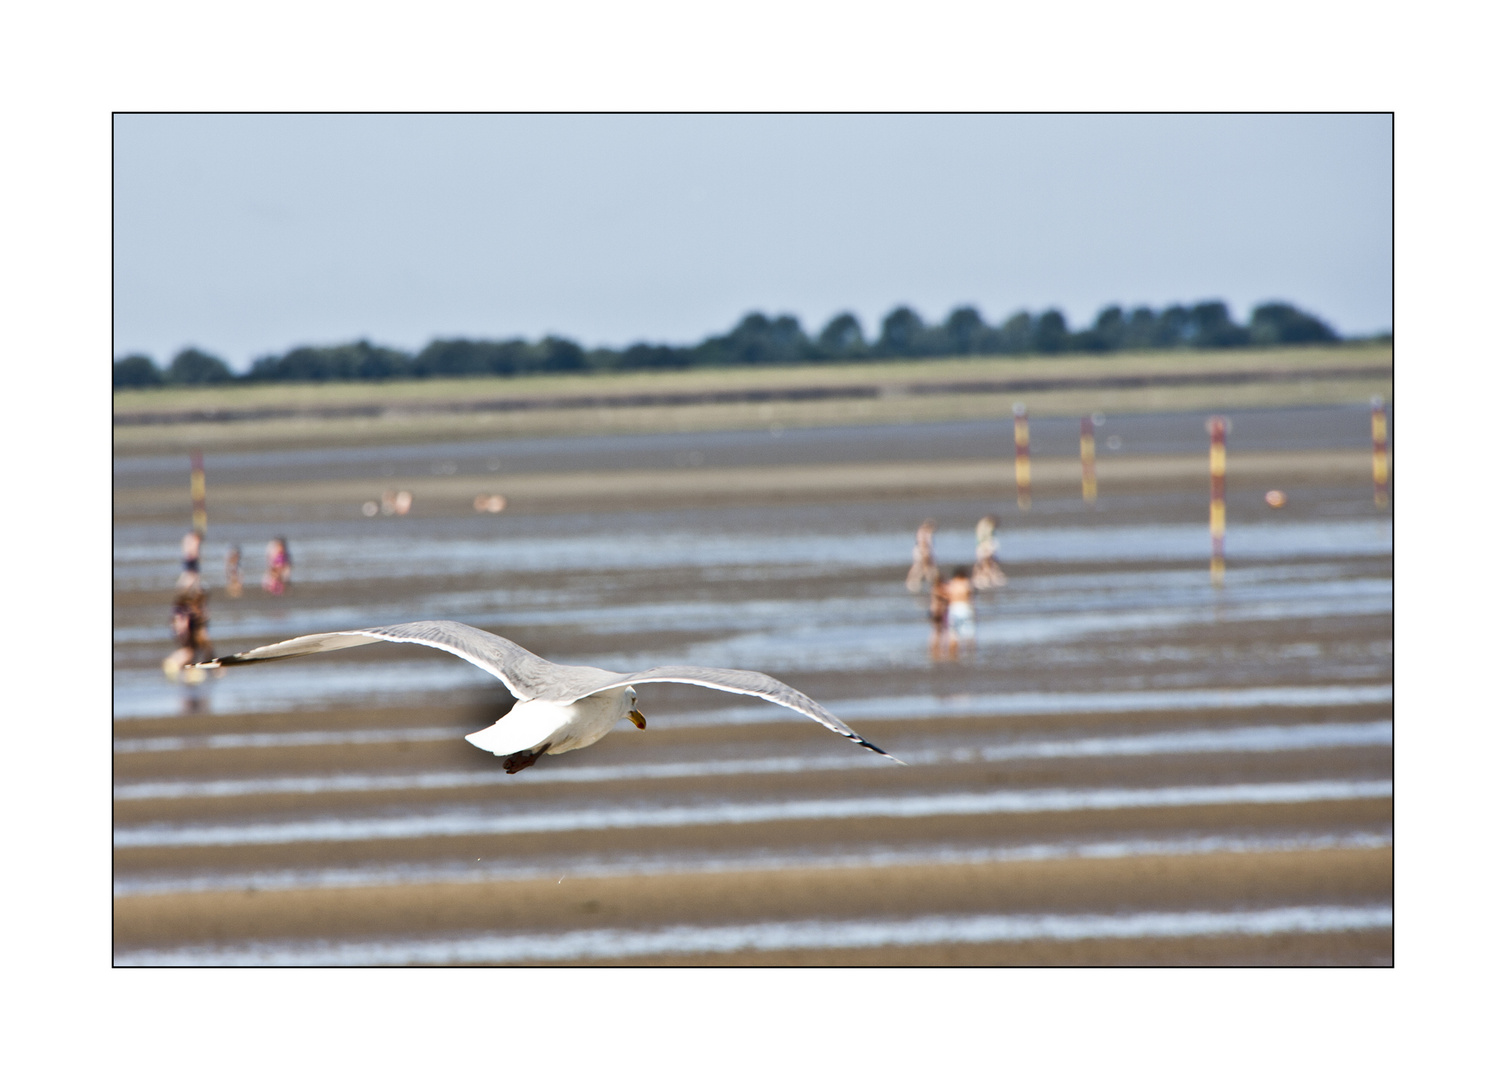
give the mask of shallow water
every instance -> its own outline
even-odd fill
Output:
[[[885,766],[872,757],[846,752],[841,754],[644,763],[618,766],[585,766],[527,771],[514,777],[500,771],[459,771],[397,775],[344,773],[327,776],[267,777],[245,780],[135,782],[115,785],[114,800],[228,798],[270,794],[322,794],[332,792],[430,790],[504,784],[521,785],[599,782],[799,773]],[[905,748],[905,761],[912,765],[1185,753],[1278,752],[1319,748],[1392,745],[1392,726],[1389,719],[1365,722],[1184,730],[1127,736],[975,742],[965,749]],[[201,738],[116,739],[114,753],[221,747],[328,744],[332,742],[375,742],[374,736],[387,735],[389,739],[456,737],[458,729],[434,729],[400,732],[297,733],[298,738],[286,735],[209,737]]]
[[[697,639],[666,652],[590,654],[559,658],[623,672],[668,662],[798,673],[928,669],[922,600],[900,586],[904,563],[896,564],[893,584],[849,586],[834,595],[815,563],[803,588],[798,567],[760,567],[771,548],[808,557],[864,554],[893,563],[899,540],[853,537],[801,544],[788,541],[702,537],[699,546],[682,536],[671,543],[640,538],[644,570],[680,565],[695,551],[703,581],[726,583],[746,571],[757,581],[789,580],[786,597],[743,597],[721,588],[714,599],[619,597],[606,585],[606,567],[550,590],[526,585],[458,591],[442,588],[410,598],[330,605],[292,604],[273,612],[221,603],[213,609],[211,627],[217,639],[272,641],[300,634],[442,617],[508,629],[526,645],[529,625],[632,638],[655,632],[694,634]],[[1388,614],[1393,606],[1391,578],[1358,576],[1340,560],[1390,553],[1390,530],[1373,522],[1297,523],[1252,528],[1248,543],[1275,561],[1230,569],[1224,589],[1210,590],[1205,568],[1070,570],[1071,561],[1109,561],[1117,550],[1128,558],[1182,560],[1187,530],[1168,527],[1035,530],[1031,544],[1042,563],[1067,563],[1061,570],[1015,578],[1006,588],[979,596],[977,642],[980,660],[1019,646],[1094,641],[1132,642],[1147,632],[1242,622],[1271,622]],[[421,700],[434,693],[491,686],[490,677],[458,660],[437,657],[380,663],[336,663],[323,659],[234,671],[186,695],[194,708],[215,713],[294,708],[333,702]],[[117,717],[169,715],[184,709],[185,692],[165,682],[153,663],[166,638],[162,626],[126,623],[113,629],[117,653],[143,656],[114,670],[114,712]],[[562,537],[552,542],[516,541],[503,557],[486,544],[435,539],[447,555],[405,564],[404,569],[440,574],[496,572],[499,559],[525,580],[527,559],[549,570],[580,569],[587,549]],[[398,574],[400,544],[380,556],[365,572],[382,579]],[[339,566],[339,580],[360,580],[353,555]],[[1317,557],[1317,562],[1280,562],[1280,558]]]
[[[505,518],[489,537],[458,536],[447,527],[427,521],[397,535],[373,527],[352,536],[353,530],[308,522],[282,528],[294,540],[295,582],[339,582],[505,573],[527,575],[551,572],[759,567],[775,579],[804,566],[828,573],[838,569],[896,566],[902,580],[914,541],[914,531],[818,532],[795,535],[728,534],[675,527],[667,514],[663,531],[613,531],[609,534],[510,535]],[[1000,563],[1128,562],[1206,560],[1210,551],[1207,526],[1196,524],[1106,524],[1010,529],[999,532]],[[1389,520],[1295,520],[1245,524],[1229,532],[1226,548],[1229,561],[1390,555],[1392,538]],[[179,571],[173,534],[156,527],[117,527],[114,545],[114,584],[116,589],[169,588]],[[935,538],[938,565],[973,563],[973,532],[939,528]]]
[[[1390,780],[1324,780],[1292,783],[1208,785],[1146,789],[1054,789],[928,794],[904,794],[870,798],[814,799],[682,805],[605,805],[574,810],[500,813],[472,808],[367,818],[310,818],[296,821],[254,822],[226,825],[144,825],[115,828],[112,841],[116,849],[364,841],[450,836],[505,835],[609,829],[674,828],[842,818],[929,817],[941,815],[1022,814],[1157,807],[1211,806],[1233,804],[1287,803],[1387,798],[1393,793]]]

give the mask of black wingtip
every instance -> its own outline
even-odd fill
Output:
[[[260,662],[269,658],[244,658],[240,653],[212,659],[187,666],[193,667],[211,669]]]
[[[864,747],[901,765],[909,764],[883,750],[875,744],[859,737],[854,737],[854,741],[859,745]]]

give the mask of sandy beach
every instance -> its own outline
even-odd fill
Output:
[[[461,738],[509,708],[506,691],[458,661],[416,646],[381,646],[232,672],[195,690],[169,686],[159,670],[177,539],[187,522],[187,470],[171,458],[117,456],[115,497],[114,952],[116,964],[521,963],[791,965],[1382,965],[1391,964],[1391,520],[1371,499],[1365,408],[1236,413],[1230,464],[1230,574],[1222,591],[1207,584],[1207,458],[1201,413],[1167,413],[1126,430],[1123,453],[1100,449],[1098,506],[1082,505],[1079,465],[1044,427],[1030,512],[1016,506],[1011,458],[968,453],[940,421],[806,437],[755,432],[765,443],[701,441],[694,431],[618,443],[449,442],[404,458],[329,444],[295,460],[209,454],[211,632],[222,652],[314,631],[447,616],[485,627],[559,662],[629,665],[684,662],[764,669],[813,695],[910,766],[894,766],[778,708],[690,687],[655,686],[641,694],[649,722],[511,777]],[[970,561],[973,523],[996,512],[1007,587],[979,596],[977,655],[940,665],[928,658],[922,603],[903,588],[916,523],[936,517],[940,562]],[[259,590],[260,547],[273,533],[290,537],[294,582],[281,598]],[[360,504],[400,485],[415,496],[411,515],[365,517]],[[221,565],[230,541],[243,546],[247,594],[226,596]],[[477,514],[476,494],[505,492],[506,513]],[[1289,496],[1280,512],[1262,499],[1275,486]]]

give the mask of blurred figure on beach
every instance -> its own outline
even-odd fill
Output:
[[[912,565],[907,575],[906,584],[908,590],[913,593],[918,593],[926,586],[933,586],[939,577],[934,554],[934,534],[936,523],[931,519],[927,519],[922,522],[917,531],[915,544],[912,554]]]
[[[282,595],[291,578],[292,562],[286,539],[281,536],[270,541],[267,548],[267,570],[263,578],[263,588],[270,594],[276,596]]]
[[[968,569],[964,567],[957,567],[943,589],[947,601],[946,614],[947,648],[950,659],[956,660],[959,655],[959,649],[965,643],[965,652],[970,655],[975,651],[976,628],[973,604],[973,587]]]
[[[181,544],[184,573],[192,572],[197,574],[200,569],[199,563],[203,538],[197,531],[190,531],[184,535]]]
[[[226,559],[226,587],[228,595],[234,598],[242,597],[243,589],[241,570],[241,550],[239,544],[231,544]]]
[[[980,519],[976,527],[976,558],[972,573],[972,584],[979,590],[1005,586],[1007,579],[996,559],[997,545],[995,534],[999,518],[991,514]]]
[[[410,492],[403,490],[386,490],[382,494],[381,512],[386,516],[396,515],[401,516],[406,515],[411,509],[413,498]]]
[[[177,647],[163,662],[164,674],[170,679],[193,683],[203,682],[204,671],[185,667],[190,664],[213,657],[213,647],[207,632],[208,619],[207,610],[208,592],[203,586],[199,561],[202,539],[197,533],[189,532],[182,541],[183,565],[174,587],[171,626]]]
[[[938,578],[932,582],[929,598],[928,616],[931,627],[929,646],[929,654],[932,661],[940,661],[943,657],[943,651],[947,629],[948,603],[947,584]]]

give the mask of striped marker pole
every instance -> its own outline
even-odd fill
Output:
[[[202,538],[207,532],[206,486],[201,451],[195,449],[191,454],[191,471],[192,523],[193,531]]]
[[[1209,417],[1207,426],[1210,436],[1210,528],[1212,547],[1210,570],[1211,583],[1215,586],[1222,586],[1225,568],[1224,555],[1225,521],[1226,423],[1224,417]]]
[[[1376,507],[1384,509],[1388,504],[1387,421],[1383,399],[1375,396],[1372,400],[1372,424],[1374,499]]]
[[[1096,441],[1092,416],[1086,416],[1081,419],[1080,433],[1080,449],[1082,469],[1082,493],[1085,504],[1092,506],[1096,501],[1097,488],[1095,463],[1096,453]]]
[[[1028,511],[1031,503],[1029,433],[1027,411],[1024,403],[1016,403],[1014,406],[1015,468],[1018,507],[1022,510]]]

